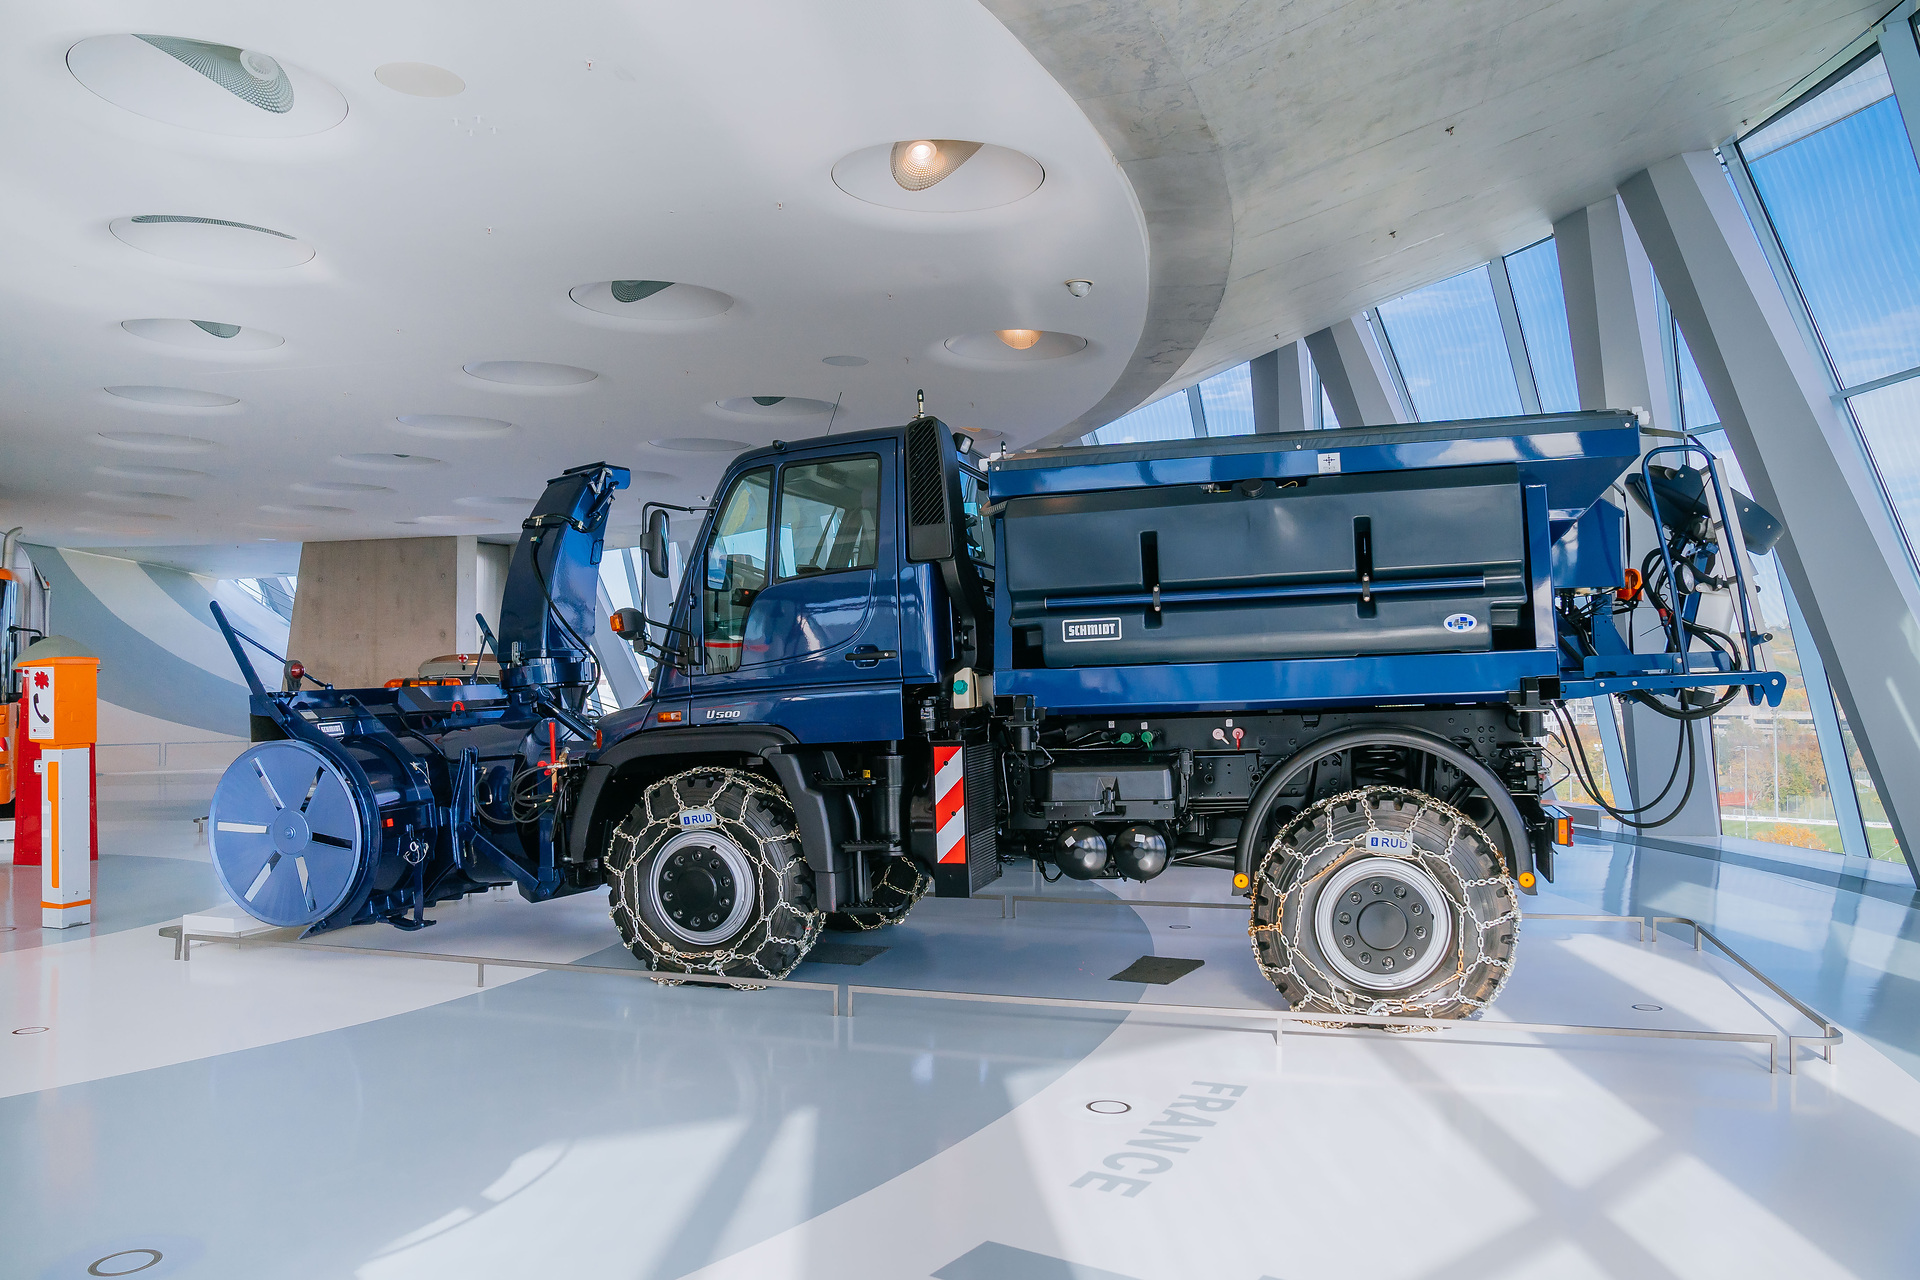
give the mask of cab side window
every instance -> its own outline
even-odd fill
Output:
[[[787,466],[782,475],[777,528],[778,576],[783,579],[873,568],[877,562],[880,473],[879,457],[869,455]]]
[[[753,600],[768,582],[768,538],[773,470],[766,468],[746,473],[736,481],[722,505],[706,555],[702,608],[707,672],[716,673],[732,672],[740,668],[745,620]]]

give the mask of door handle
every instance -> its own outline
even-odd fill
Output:
[[[846,660],[864,668],[877,665],[879,661],[899,658],[898,652],[893,650],[883,650],[871,645],[864,645],[844,655]]]

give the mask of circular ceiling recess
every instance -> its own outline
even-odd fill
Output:
[[[946,340],[944,348],[956,355],[980,362],[1013,365],[1060,358],[1078,353],[1089,345],[1085,338],[1061,332],[1026,329],[1007,329],[957,336]]]
[[[455,504],[467,507],[498,507],[531,508],[537,498],[506,495],[494,496],[468,496],[455,499]]]
[[[833,167],[832,179],[845,193],[868,203],[890,208],[924,212],[969,212],[1007,205],[1036,192],[1045,180],[1044,167],[1024,153],[996,145],[954,140],[916,139],[865,148],[846,156]]]
[[[496,439],[509,435],[514,429],[513,424],[498,419],[453,415],[401,415],[396,420],[398,429],[410,435],[433,438],[475,440]]]
[[[284,344],[285,338],[262,330],[218,321],[152,318],[122,321],[121,328],[134,336],[157,343],[201,353],[218,355],[235,352],[268,350]]]
[[[92,468],[96,474],[121,479],[156,481],[173,481],[209,478],[207,473],[188,469],[157,466],[119,465],[105,465]]]
[[[108,225],[112,234],[126,244],[159,257],[193,265],[248,270],[282,269],[304,264],[315,256],[313,248],[285,233],[255,225],[219,219],[171,214],[149,214],[116,219]]]
[[[374,76],[380,83],[393,90],[411,96],[430,98],[444,98],[459,95],[466,87],[465,81],[452,71],[430,64],[415,62],[394,62],[381,65],[375,69]]]
[[[197,131],[238,137],[283,138],[314,134],[336,126],[347,116],[347,101],[329,82],[262,52],[213,42],[151,34],[112,34],[86,38],[70,48],[66,57],[70,72],[83,85],[103,99],[146,118]]]
[[[390,453],[355,453],[338,455],[332,460],[338,464],[363,469],[404,471],[441,465],[441,460],[421,455]]]
[[[96,440],[109,447],[143,452],[162,453],[197,453],[217,448],[215,442],[199,438],[161,433],[105,432],[96,434]]]
[[[507,360],[470,362],[462,367],[473,377],[492,383],[527,388],[550,388],[584,384],[599,377],[594,371],[562,364]]]
[[[795,420],[815,417],[831,413],[835,407],[833,403],[813,399],[785,396],[758,395],[737,397],[717,402],[717,406],[726,413],[766,420]]]
[[[154,386],[115,386],[103,388],[107,393],[119,398],[144,404],[179,409],[206,409],[232,406],[239,403],[238,398],[216,392],[185,388]]]
[[[568,295],[578,305],[594,312],[632,322],[636,327],[670,329],[703,321],[724,314],[734,305],[735,299],[724,292],[681,282],[636,279],[606,281],[576,286]]]
[[[869,362],[866,358],[850,355],[837,355],[824,358],[822,362],[830,366],[850,368],[864,366]]]
[[[737,453],[752,447],[746,443],[729,439],[698,437],[659,439],[649,442],[655,447],[673,451],[697,453]]]
[[[393,489],[381,485],[349,482],[304,481],[289,486],[290,489],[297,492],[320,495],[369,495],[394,493]]]

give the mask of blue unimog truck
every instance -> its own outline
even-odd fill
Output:
[[[1007,862],[1033,860],[1049,878],[1149,880],[1175,865],[1216,869],[1222,892],[1246,897],[1254,960],[1295,1007],[1457,1018],[1485,1007],[1511,972],[1522,908],[1571,830],[1549,803],[1548,733],[1574,734],[1564,700],[1618,694],[1682,722],[1675,781],[1696,723],[1739,695],[1779,703],[1785,679],[1765,668],[1733,537],[1761,550],[1779,530],[1749,499],[1723,491],[1707,451],[1685,443],[1643,452],[1632,414],[1581,414],[1026,452],[985,462],[939,420],[748,451],[727,468],[667,617],[620,613],[612,625],[656,663],[647,700],[595,720],[584,708],[598,674],[589,643],[607,510],[628,473],[600,463],[555,478],[522,529],[500,618],[498,683],[456,676],[343,692],[291,671],[286,690],[253,689],[255,743],[222,778],[211,815],[214,863],[233,898],[265,922],[314,930],[379,919],[417,929],[431,904],[504,883],[532,899],[605,889],[621,940],[655,970],[760,978],[786,976],[826,930],[896,925],[926,893],[965,897],[994,882]],[[1623,512],[1630,492],[1660,535],[1637,569],[1627,567]],[[1667,651],[1628,653],[1616,615],[1641,608],[1659,623]],[[667,515],[654,510],[646,543],[650,573],[666,576]],[[1672,783],[1659,802],[1617,814],[1645,826],[1676,807]]]

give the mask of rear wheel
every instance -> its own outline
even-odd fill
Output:
[[[1252,938],[1257,963],[1295,1009],[1452,1019],[1471,1017],[1491,1003],[1511,972],[1520,919],[1517,890],[1491,837],[1464,814],[1421,791],[1371,786],[1327,799],[1295,816],[1271,846],[1255,873]]]
[[[756,775],[732,768],[693,769],[653,784],[613,834],[605,862],[611,889],[610,913],[628,950],[655,970],[752,978],[784,978],[804,957],[819,934],[823,918],[815,908],[813,876],[803,859],[790,805],[777,787]]]
[[[912,908],[933,886],[932,876],[917,862],[909,857],[887,858],[878,874],[873,876],[868,910],[856,912],[833,912],[826,916],[826,929],[838,931],[866,931],[903,922]]]

